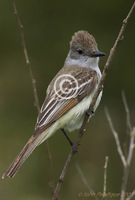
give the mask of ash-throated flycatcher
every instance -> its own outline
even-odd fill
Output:
[[[34,133],[17,157],[10,166],[8,170],[3,174],[2,178],[13,177],[24,162],[37,146],[43,142],[56,132],[58,129],[62,129],[72,146],[72,143],[66,134],[65,130],[72,131],[80,128],[83,122],[84,117],[90,105],[95,92],[99,83],[101,77],[101,73],[98,64],[100,56],[106,55],[98,50],[96,41],[92,35],[85,31],[80,31],[75,33],[70,44],[70,50],[66,59],[63,67],[52,80],[48,87],[46,97],[41,109],[40,113],[37,119],[37,122]],[[99,103],[101,98],[102,93],[101,91],[94,108],[94,112],[97,107]]]

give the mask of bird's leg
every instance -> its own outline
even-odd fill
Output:
[[[70,139],[64,129],[63,127],[62,129],[61,129],[64,134],[68,140],[71,146],[73,145],[72,141]]]
[[[69,143],[71,146],[74,153],[78,152],[78,151],[75,147],[73,143],[68,136],[65,130],[64,129],[63,127],[62,129],[61,129],[64,134],[69,142]]]

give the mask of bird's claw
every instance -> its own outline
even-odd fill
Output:
[[[95,113],[94,110],[93,112],[92,110],[90,114],[87,110],[86,114],[90,117],[96,114]]]
[[[74,144],[72,144],[72,149],[73,153],[77,153],[78,151],[78,150]]]

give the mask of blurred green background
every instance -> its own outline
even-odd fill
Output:
[[[21,1],[17,0],[17,6],[19,15],[24,26],[24,33],[32,69],[35,77],[39,100],[41,105],[45,97],[46,89],[50,81],[63,65],[69,49],[69,43],[74,32],[83,29],[94,35],[98,44],[99,50],[105,52],[107,56],[100,59],[100,67],[102,71],[107,57],[120,29],[122,21],[126,16],[133,2],[128,0],[104,0],[100,1],[82,0],[59,0],[55,1],[49,0],[37,0]],[[121,92],[124,88],[126,94],[131,113],[133,126],[135,123],[135,56],[134,50],[135,46],[135,13],[129,22],[128,26],[124,34],[124,39],[119,46],[112,62],[105,82],[103,98],[95,116],[92,118],[87,126],[87,130],[81,142],[79,153],[75,155],[72,162],[63,184],[59,199],[63,200],[72,199],[93,199],[77,196],[81,192],[88,192],[79,175],[75,164],[78,163],[82,170],[90,186],[96,192],[103,192],[103,177],[105,156],[109,156],[108,170],[107,175],[107,192],[119,193],[121,187],[123,168],[121,161],[117,152],[116,145],[105,116],[104,107],[107,106],[112,117],[115,127],[118,132],[122,145],[126,140],[126,125],[125,121],[126,117],[121,97]],[[26,65],[21,45],[20,33],[14,13],[13,8],[12,1],[0,0],[0,7],[0,83],[0,177],[20,151],[33,132],[37,116],[37,112],[34,103],[32,87],[28,69]],[[0,200],[44,200],[51,199],[51,192],[49,186],[49,170],[48,161],[45,144],[43,144],[35,150],[13,179],[0,180]],[[65,162],[70,151],[70,147],[60,130],[53,137],[49,139],[53,162],[55,183],[57,183],[58,178]],[[135,157],[134,155],[128,183],[127,192],[131,192],[135,187]],[[77,132],[69,135],[74,142]]]

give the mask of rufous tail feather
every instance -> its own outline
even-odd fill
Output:
[[[18,170],[25,161],[33,151],[40,142],[41,138],[40,136],[36,137],[37,136],[32,136],[24,147],[20,153],[10,166],[7,171],[3,174],[2,179],[5,179],[7,177],[14,177]]]

